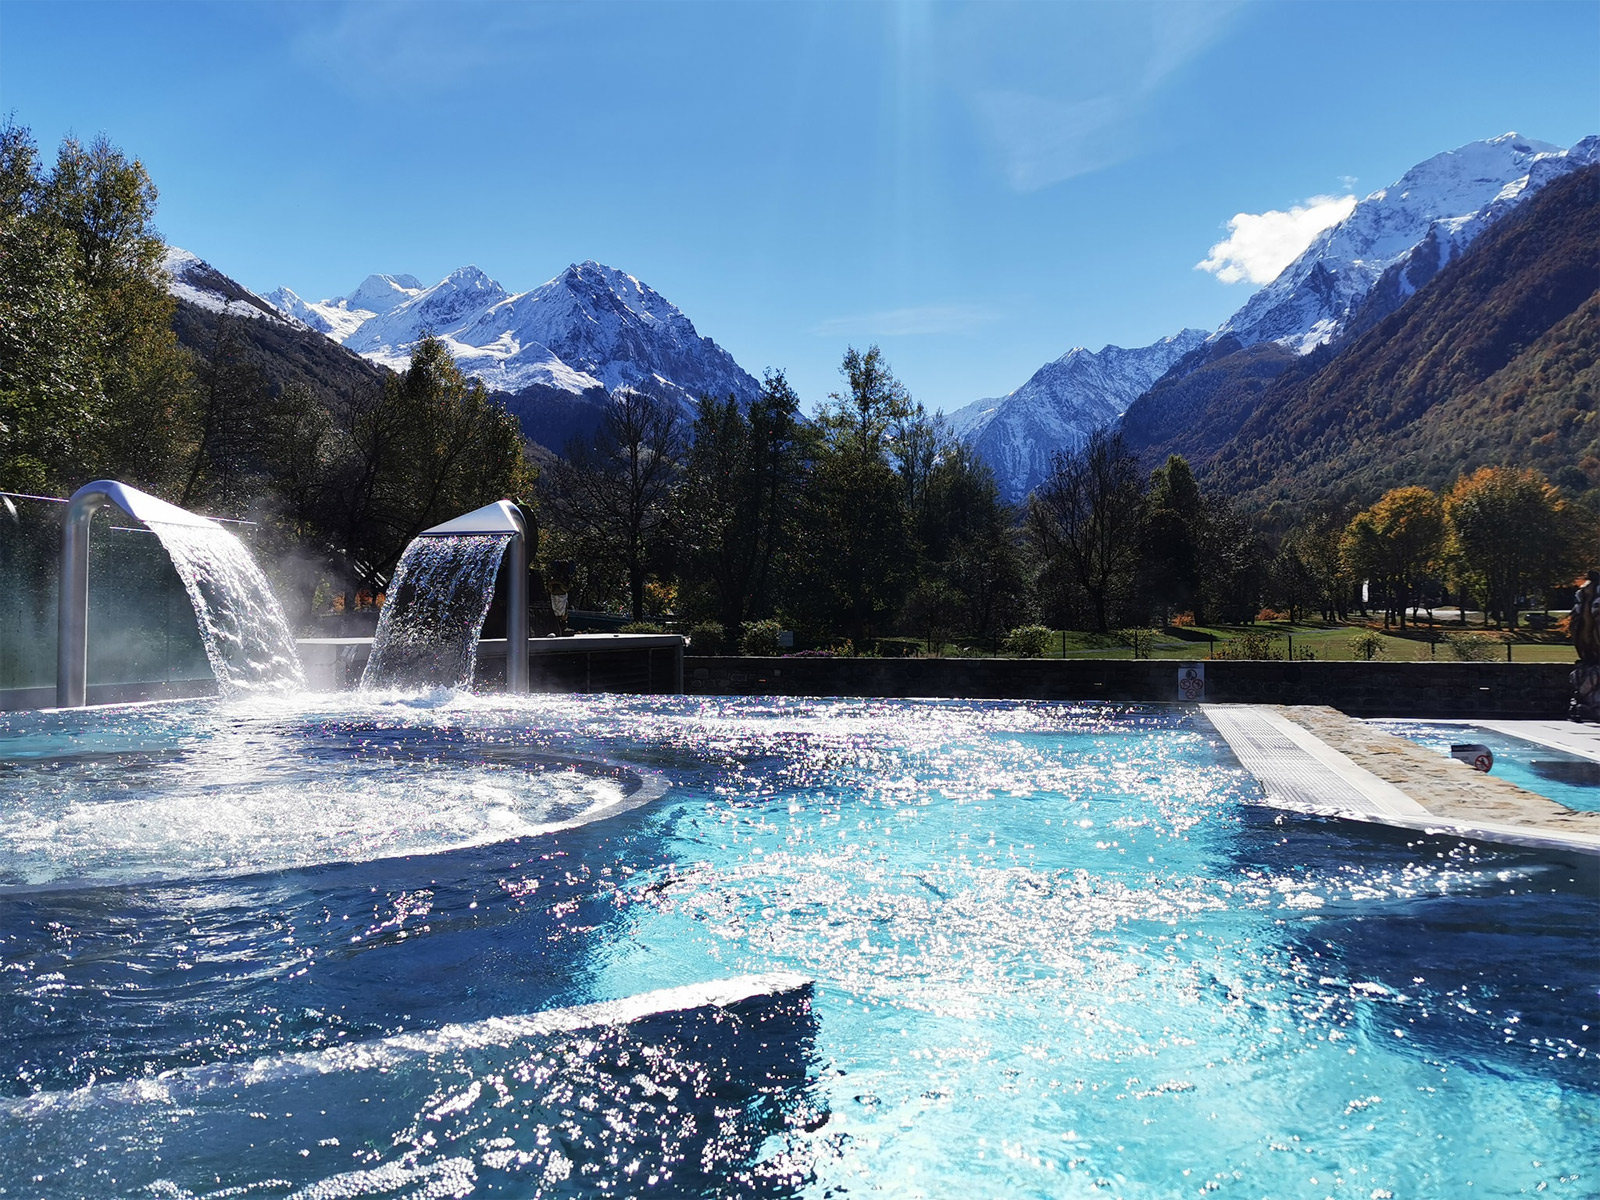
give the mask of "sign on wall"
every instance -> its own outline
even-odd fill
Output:
[[[1182,702],[1199,702],[1205,699],[1205,667],[1203,663],[1180,666],[1178,673],[1178,699]]]

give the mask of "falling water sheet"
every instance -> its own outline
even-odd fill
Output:
[[[363,690],[470,686],[474,675],[477,645],[493,596],[496,578],[510,534],[476,534],[452,536],[425,536],[414,539],[405,550],[390,585],[361,685]]]
[[[288,623],[264,573],[238,538],[220,527],[205,528],[150,521],[149,525],[167,551],[193,605],[208,660],[225,695],[264,691],[293,692],[304,688],[304,676]]]

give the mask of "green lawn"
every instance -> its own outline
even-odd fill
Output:
[[[1193,627],[1182,631],[1158,630],[1149,657],[1182,660],[1226,655],[1229,642],[1248,635],[1271,635],[1272,658],[1287,658],[1292,644],[1293,658],[1323,661],[1352,661],[1360,658],[1350,643],[1357,634],[1372,632],[1379,636],[1381,648],[1377,658],[1382,661],[1458,661],[1458,657],[1444,637],[1462,632],[1460,626],[1442,622],[1431,632],[1427,626],[1388,631],[1363,624],[1327,625],[1320,622],[1283,622],[1259,622],[1253,625]],[[1078,631],[1054,631],[1045,657],[1132,659],[1133,651],[1115,635],[1099,635]],[[1509,639],[1511,662],[1573,662],[1574,654],[1571,641],[1556,633],[1536,634],[1521,629]],[[1471,628],[1465,632],[1484,648],[1483,652],[1490,661],[1507,661],[1507,639],[1500,631]],[[991,656],[987,646],[960,647],[951,644],[943,649],[946,655]]]

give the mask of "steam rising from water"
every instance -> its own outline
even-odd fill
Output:
[[[266,578],[245,547],[235,536],[220,527],[208,528],[149,523],[173,562],[193,605],[209,662],[225,695],[262,691],[289,692],[304,689],[304,677],[288,624]]]
[[[474,673],[478,640],[493,597],[495,581],[510,535],[472,535],[417,537],[408,545],[396,570],[380,618],[371,655],[361,681],[362,690],[471,686]]]

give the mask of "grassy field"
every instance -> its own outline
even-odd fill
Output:
[[[1262,621],[1252,625],[1195,627],[1155,631],[1148,653],[1140,652],[1139,657],[1178,659],[1201,659],[1213,657],[1243,657],[1244,640],[1270,638],[1267,656],[1282,659],[1330,661],[1351,661],[1363,658],[1352,643],[1358,634],[1377,634],[1379,648],[1375,658],[1385,661],[1458,661],[1461,657],[1446,638],[1468,638],[1485,660],[1517,662],[1574,662],[1572,643],[1562,634],[1521,631],[1509,636],[1497,630],[1464,629],[1453,623],[1386,631],[1378,624],[1326,624],[1319,622]],[[1053,631],[1046,658],[1133,658],[1135,652],[1117,635],[1100,635],[1078,631]],[[951,644],[943,648],[946,655],[991,656],[989,646],[959,647]]]

